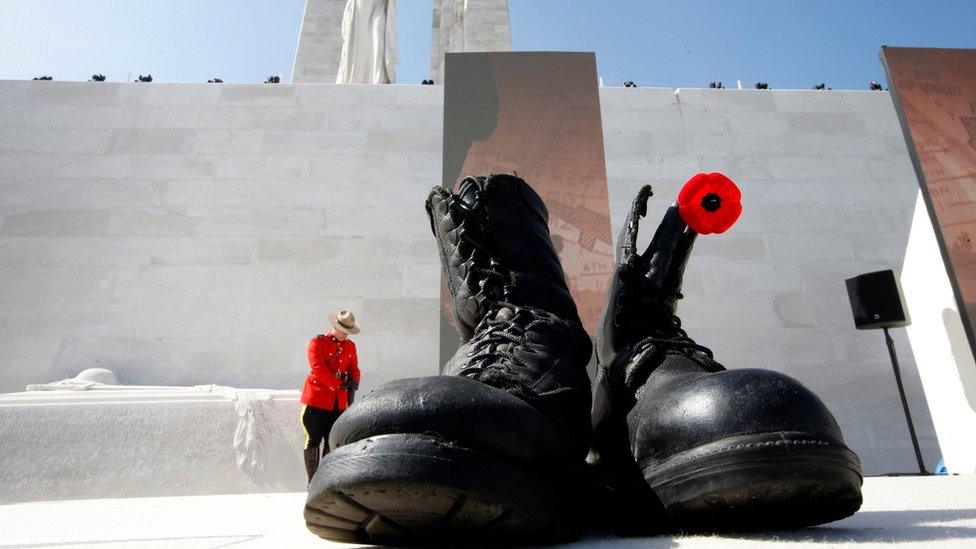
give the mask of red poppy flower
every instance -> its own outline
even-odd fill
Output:
[[[678,206],[680,218],[694,231],[702,235],[723,233],[737,221],[742,211],[741,192],[732,180],[720,173],[697,173],[685,183],[678,196]]]

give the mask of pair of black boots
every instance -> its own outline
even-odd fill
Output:
[[[861,506],[859,458],[844,445],[837,422],[818,398],[792,378],[765,369],[726,370],[685,334],[675,313],[683,273],[695,236],[671,206],[646,252],[636,250],[639,219],[645,215],[650,187],[640,190],[619,240],[616,265],[597,337],[598,372],[594,397],[586,370],[592,351],[549,235],[547,210],[541,198],[521,179],[508,175],[465,178],[456,194],[435,187],[426,203],[463,344],[440,376],[406,379],[385,384],[349,408],[334,426],[329,441],[333,451],[326,456],[312,481],[304,516],[311,532],[332,540],[384,543],[557,541],[572,538],[585,529],[613,527],[615,531],[641,533],[664,529],[782,528],[817,524],[849,516]]]

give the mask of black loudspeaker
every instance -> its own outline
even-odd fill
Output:
[[[856,328],[862,330],[908,326],[911,322],[908,316],[899,284],[892,269],[865,274],[845,280]]]

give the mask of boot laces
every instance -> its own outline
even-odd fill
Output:
[[[709,348],[694,341],[681,326],[681,320],[667,304],[674,303],[684,297],[678,289],[667,292],[647,288],[645,279],[638,274],[642,270],[625,266],[620,273],[625,279],[616,301],[617,311],[614,321],[619,326],[630,325],[634,333],[646,335],[634,343],[632,356],[639,359],[657,353],[677,352],[692,360],[708,371],[717,371],[725,369],[714,360],[713,352]],[[644,372],[644,368],[638,367],[627,378],[635,381],[646,378],[650,371]],[[638,360],[634,361],[646,365],[657,364],[657,361]]]
[[[462,278],[467,278],[467,273],[472,272],[479,276],[472,279],[477,285],[475,297],[481,307],[490,297],[494,301],[508,299],[514,294],[514,279],[511,273],[495,256],[482,239],[491,238],[491,234],[483,225],[480,218],[488,216],[486,211],[482,216],[477,205],[481,203],[480,190],[475,195],[475,206],[471,206],[453,195],[448,199],[448,210],[456,226],[454,230],[456,237],[455,243],[457,252],[463,260],[462,265],[465,270]]]
[[[470,341],[467,366],[459,372],[459,376],[470,378],[504,390],[521,394],[529,392],[526,385],[532,381],[531,375],[532,369],[516,354],[516,350],[533,354],[540,350],[540,345],[527,336],[538,325],[544,322],[545,313],[539,310],[518,306],[505,302],[497,302],[488,312],[475,329],[474,335]]]

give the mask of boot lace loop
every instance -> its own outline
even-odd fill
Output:
[[[481,306],[489,297],[497,300],[510,298],[515,283],[510,272],[493,255],[489,248],[479,240],[492,235],[477,221],[477,207],[470,206],[453,194],[448,200],[447,206],[449,213],[455,221],[457,226],[455,230],[457,252],[464,261],[460,264],[464,270],[462,277],[466,279],[469,271],[479,275],[473,279],[477,286],[475,298]],[[480,191],[476,196],[476,205],[480,197]],[[462,243],[466,244],[467,250],[462,250]]]
[[[523,392],[527,390],[525,386],[530,380],[528,367],[515,353],[516,349],[533,353],[539,349],[539,345],[527,336],[536,324],[541,321],[535,313],[539,312],[505,302],[499,302],[491,308],[475,329],[475,333],[470,342],[471,348],[468,354],[469,359],[467,365],[458,375],[471,378],[501,389]]]

